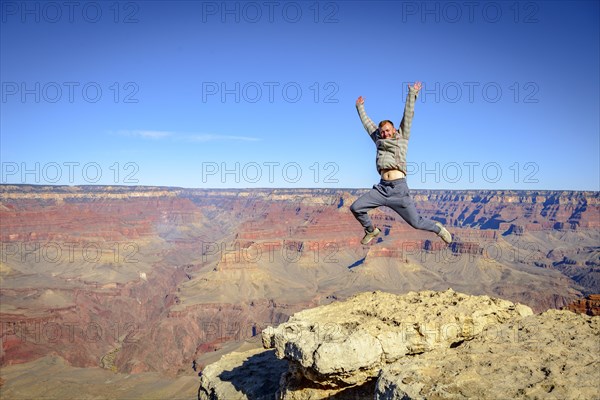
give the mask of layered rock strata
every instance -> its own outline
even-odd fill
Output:
[[[360,244],[363,231],[348,208],[365,189],[289,189],[211,190],[160,187],[0,185],[0,366],[4,367],[55,354],[77,367],[103,366],[124,373],[156,371],[173,376],[183,374],[196,375],[191,363],[203,368],[205,356],[225,350],[230,343],[259,335],[262,328],[284,322],[294,312],[374,290],[400,294],[420,290],[444,290],[449,287],[468,294],[484,294],[526,304],[537,312],[565,306],[586,295],[600,292],[600,192],[538,191],[464,191],[418,190],[411,191],[421,215],[447,224],[456,241],[449,247],[433,233],[415,230],[385,206],[370,213],[384,233],[367,247]]]

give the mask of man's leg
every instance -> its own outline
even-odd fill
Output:
[[[437,225],[435,221],[420,216],[410,195],[408,187],[405,181],[403,181],[396,184],[393,190],[393,195],[390,196],[386,205],[395,211],[411,226],[416,229],[424,230],[440,234],[441,230],[442,230],[441,225]]]
[[[384,196],[374,188],[357,199],[350,207],[350,209],[353,214],[367,232],[371,232],[374,228],[371,219],[368,214],[369,210],[376,208],[385,204],[386,200]]]

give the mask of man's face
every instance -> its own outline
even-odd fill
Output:
[[[393,137],[394,134],[396,130],[395,129],[392,124],[388,122],[383,125],[380,129],[380,134],[381,138],[386,139]]]

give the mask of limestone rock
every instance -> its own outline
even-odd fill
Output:
[[[314,382],[306,378],[296,364],[290,362],[288,371],[282,375],[279,389],[275,396],[276,399],[285,400],[319,400],[323,399],[334,400],[352,400],[373,399],[373,395],[375,391],[376,380],[374,379],[367,383],[359,386],[351,386],[342,389],[338,387],[324,386]]]
[[[531,316],[487,330],[476,338],[454,349],[442,349],[415,357],[401,359],[382,370],[377,383],[375,398],[379,400],[404,399],[462,399],[483,398],[540,399],[545,398],[568,399],[600,399],[600,318],[574,314],[569,311],[550,310],[540,315]]]
[[[201,400],[210,400],[221,399],[226,400],[249,399],[253,400],[272,399],[279,386],[280,375],[287,370],[287,361],[275,358],[273,350],[254,349],[241,353],[235,352],[223,356],[219,361],[209,365],[202,371],[200,387],[197,397]]]
[[[202,379],[201,399],[246,399],[273,398],[287,400],[329,399],[340,400],[365,399],[457,399],[494,398],[538,399],[545,398],[600,399],[600,318],[556,310],[534,315],[529,307],[485,296],[470,296],[449,290],[444,292],[414,292],[401,296],[380,292],[362,293],[347,300],[295,313],[287,323],[262,331],[263,346],[276,350],[259,350],[227,357],[205,369]]]
[[[293,315],[288,322],[276,328],[263,331],[263,345],[268,348],[275,348],[276,357],[288,359],[306,378],[323,386],[341,388],[364,384],[376,377],[383,367],[404,357],[442,348],[450,348],[470,339],[492,326],[496,326],[515,318],[533,314],[530,308],[507,301],[483,296],[470,296],[449,290],[444,292],[427,291],[410,293],[400,296],[382,292],[362,293],[344,301],[303,311]]]

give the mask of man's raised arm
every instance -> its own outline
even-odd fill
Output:
[[[409,83],[408,88],[409,90],[405,104],[404,114],[399,129],[401,133],[403,138],[409,139],[413,116],[414,116],[414,108],[416,99],[420,90],[422,86],[421,82],[417,81],[412,87]]]
[[[364,99],[361,95],[356,101],[356,106],[359,116],[364,127],[368,134],[373,138],[373,134],[377,129],[377,125],[368,117],[364,108]]]

